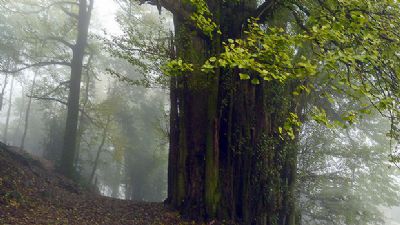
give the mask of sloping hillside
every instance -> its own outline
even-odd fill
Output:
[[[70,180],[52,171],[52,166],[46,161],[32,157],[16,148],[6,146],[0,142],[0,224],[94,224],[105,224],[109,225],[128,224],[189,224],[189,222],[181,221],[177,213],[168,210],[164,208],[162,203],[139,203],[128,201],[115,199],[99,196],[81,188]]]

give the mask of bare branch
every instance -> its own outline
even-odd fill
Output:
[[[40,62],[31,64],[21,64],[25,66],[14,70],[2,69],[1,68],[0,72],[5,73],[11,74],[20,72],[27,69],[35,67],[40,67],[52,65],[56,65],[71,66],[71,64],[70,62],[62,61],[48,61],[44,62]]]
[[[61,6],[60,9],[67,15],[77,20],[79,19],[79,16],[76,14],[69,11],[65,8]]]
[[[136,0],[140,3],[138,4],[145,4],[145,3],[157,6],[159,9],[160,11],[160,7],[162,7],[166,9],[172,13],[176,16],[186,20],[190,20],[191,12],[191,11],[186,9],[185,5],[183,0]]]
[[[50,9],[51,7],[59,5],[78,5],[78,3],[77,2],[69,1],[57,1],[45,6],[36,4],[31,4],[30,3],[31,7],[36,7],[40,8],[36,10],[26,11],[15,10],[8,7],[4,5],[0,6],[7,10],[13,13],[26,14],[36,14]]]
[[[27,97],[39,100],[54,101],[62,104],[66,106],[68,106],[68,103],[59,99],[51,97],[35,96],[31,96],[27,95]],[[91,123],[100,128],[104,128],[105,127],[101,124],[97,122],[86,113],[83,109],[79,108],[79,110],[84,116],[88,118]]]
[[[61,86],[64,86],[69,84],[70,82],[70,80],[61,82],[52,90],[43,95],[44,96],[48,96],[52,94],[58,90],[59,90]]]
[[[66,106],[68,106],[68,103],[59,99],[51,97],[47,97],[35,96],[27,95],[27,97],[35,99],[44,100],[51,101],[55,101],[62,104]]]
[[[56,41],[61,43],[70,48],[71,49],[75,48],[74,47],[74,45],[63,39],[60,37],[50,36],[45,39],[49,40]]]
[[[272,12],[272,11],[279,1],[280,0],[266,0],[252,13],[250,17],[259,18],[261,22],[266,20],[266,16]]]

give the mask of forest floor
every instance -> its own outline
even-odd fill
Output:
[[[180,218],[178,213],[165,208],[162,203],[141,203],[104,197],[84,189],[70,180],[54,172],[49,163],[42,159],[36,158],[13,147],[7,147],[0,142],[0,225],[22,224],[71,225],[100,224],[109,225],[128,225],[132,224],[139,225],[171,225],[200,224],[193,222],[184,220]],[[216,222],[211,222],[206,224],[216,225]]]

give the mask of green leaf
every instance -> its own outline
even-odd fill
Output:
[[[255,78],[254,77],[251,81],[251,83],[256,85],[260,84],[260,83],[259,79]]]
[[[250,78],[251,77],[247,74],[241,73],[239,73],[240,79],[243,80],[249,80]]]

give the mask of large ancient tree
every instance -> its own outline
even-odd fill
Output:
[[[243,34],[243,28],[251,17],[267,15],[273,8],[274,4],[263,4],[257,8],[257,1],[227,2],[217,1],[209,1],[207,5],[222,33],[208,33],[191,21],[188,14],[192,13],[190,5],[176,2],[164,5],[174,13],[176,40],[176,57],[184,59],[195,67],[181,76],[172,78],[171,87],[171,132],[169,166],[169,189],[167,202],[191,217],[231,219],[249,224],[291,224],[295,219],[295,213],[293,189],[296,167],[296,155],[290,141],[283,142],[277,130],[283,125],[290,112],[295,111],[297,106],[290,96],[292,85],[281,85],[276,82],[262,82],[256,85],[249,81],[241,81],[237,69],[219,68],[215,74],[205,74],[199,69],[209,57],[222,53],[222,43],[232,39],[240,38]],[[197,22],[201,22],[202,15],[198,14]]]
[[[354,121],[357,114],[373,106],[396,122],[399,108],[395,103],[400,93],[397,82],[399,78],[398,48],[399,38],[397,17],[400,9],[393,1],[287,0],[270,0],[266,1],[246,0],[157,0],[144,2],[164,7],[174,14],[175,34],[173,60],[165,67],[165,72],[171,76],[171,116],[168,187],[168,198],[166,202],[191,218],[207,219],[216,218],[257,225],[272,224],[288,225],[297,224],[296,199],[294,191],[297,153],[295,142],[298,128],[304,118],[303,112],[307,109],[316,121],[330,125],[326,105],[317,104],[313,106],[305,100],[310,93],[318,94],[320,100],[335,105],[330,95],[339,92],[353,100],[362,101],[368,99],[360,110],[343,114],[336,122],[343,126]]]

